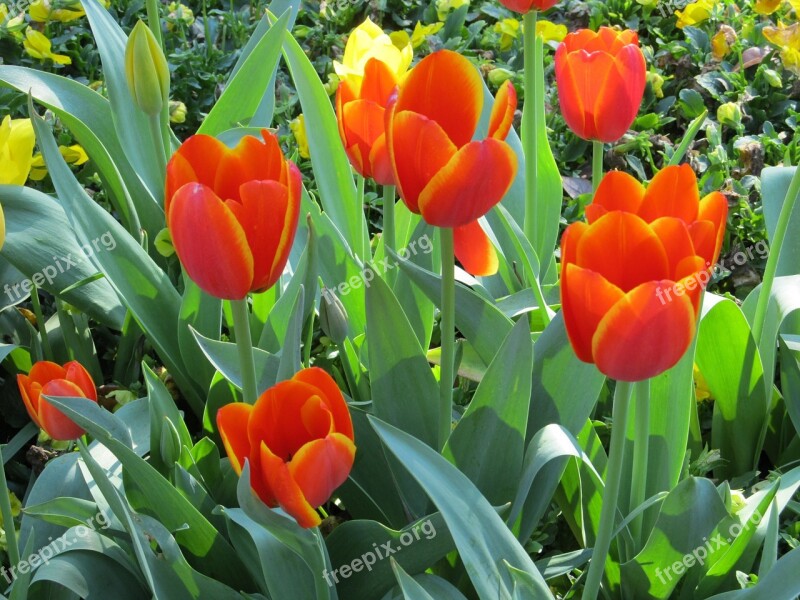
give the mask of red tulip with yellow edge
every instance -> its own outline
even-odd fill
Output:
[[[505,140],[510,130],[517,103],[516,93],[510,81],[506,81],[499,90],[492,109],[486,140],[473,140],[483,107],[483,81],[477,70],[466,58],[452,51],[440,50],[423,59],[405,78],[388,107],[387,120],[387,143],[395,181],[401,197],[411,211],[421,215],[425,221],[433,225],[454,230],[455,252],[466,271],[476,275],[489,275],[497,271],[497,257],[493,247],[477,221],[501,200],[513,182],[517,169],[517,157]]]
[[[25,406],[31,419],[54,440],[75,440],[86,432],[42,396],[65,397],[84,397],[97,403],[96,387],[91,377],[84,367],[76,361],[70,361],[62,366],[49,361],[40,361],[34,364],[28,375],[21,374],[17,375],[17,382]]]
[[[500,0],[500,4],[508,9],[518,13],[523,14],[533,11],[542,11],[547,10],[557,4],[559,0]]]
[[[323,369],[312,367],[298,372],[292,379],[281,382],[264,392],[253,405],[242,403],[227,404],[217,412],[217,424],[230,461],[237,474],[241,473],[246,459],[249,463],[251,487],[261,500],[270,507],[279,506],[303,527],[311,529],[322,522],[316,509],[327,501],[335,490],[347,479],[353,464],[355,453],[353,426],[348,407],[334,380]]]
[[[562,265],[561,298],[566,329],[573,349],[581,360],[595,364],[607,376],[623,381],[640,381],[654,376],[674,366],[683,355],[694,337],[702,293],[710,277],[710,268],[717,262],[723,239],[727,214],[726,198],[717,191],[700,200],[695,174],[688,165],[667,167],[657,174],[646,189],[634,178],[622,172],[609,172],[601,182],[593,202],[586,210],[588,223],[578,222],[569,226],[562,237]]]
[[[218,298],[237,300],[243,299],[248,293],[264,291],[275,283],[285,267],[297,228],[301,189],[301,175],[294,163],[285,159],[275,135],[264,130],[262,141],[252,136],[244,136],[233,150],[212,136],[194,135],[181,145],[167,165],[165,211],[175,250],[188,275],[201,289]]]
[[[645,59],[639,46],[637,34],[631,30],[619,31],[603,26],[598,32],[584,29],[568,34],[555,53],[555,69],[559,103],[566,123],[575,134],[584,139],[605,142],[616,142],[631,126],[639,110],[646,84],[646,70]]]

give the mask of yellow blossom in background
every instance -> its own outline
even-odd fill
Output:
[[[19,38],[20,36],[18,32],[25,26],[25,17],[24,13],[19,14],[13,18],[9,18],[10,14],[7,5],[3,3],[0,3],[0,27],[5,30],[14,34],[14,37]]]
[[[693,371],[694,373],[694,379],[695,395],[698,402],[706,400],[713,399],[709,388],[707,382],[701,372],[696,363],[695,362]]]
[[[377,25],[367,18],[364,22],[352,31],[347,41],[342,62],[334,61],[334,70],[340,79],[348,77],[360,83],[366,63],[372,58],[376,58],[382,62],[399,78],[407,71],[413,58],[413,50],[410,43],[401,48],[397,47],[391,38]]]
[[[422,23],[418,21],[415,26],[410,39],[412,48],[416,49],[424,43],[428,36],[434,35],[440,31],[444,25],[444,24],[440,22],[428,25],[422,25]]]
[[[501,51],[506,51],[510,49],[514,41],[519,35],[521,27],[518,20],[510,18],[497,21],[494,26],[494,31],[500,35],[500,42],[499,46]]]
[[[683,11],[675,11],[675,14],[678,18],[676,26],[681,29],[687,26],[693,26],[706,20],[710,17],[717,0],[699,0],[685,6]]]
[[[169,100],[169,119],[171,123],[180,124],[185,122],[187,113],[187,107],[182,101]]]
[[[58,64],[71,64],[71,58],[65,55],[53,53],[51,49],[52,45],[51,41],[42,33],[28,27],[25,33],[25,40],[22,42],[27,53],[34,58],[41,60],[51,59]]]
[[[454,11],[461,7],[469,4],[469,0],[436,0],[437,15],[439,20],[440,21],[444,22],[451,11]]]
[[[0,125],[0,184],[24,185],[30,171],[35,140],[33,127],[30,119],[12,119],[7,115]]]
[[[171,2],[167,7],[168,11],[166,29],[172,31],[176,22],[181,22],[187,27],[191,26],[194,22],[195,18],[192,10],[185,5],[179,2]]]
[[[753,3],[753,7],[756,12],[763,15],[768,15],[774,13],[780,6],[783,0],[755,0]]]
[[[730,51],[730,45],[728,44],[727,37],[721,29],[712,37],[711,42],[712,54],[715,59],[722,60]]]
[[[56,21],[67,22],[77,19],[86,14],[78,0],[71,2],[65,2],[59,3],[59,8],[53,8],[54,3],[50,0],[33,0],[30,5],[28,10],[31,20],[38,22]],[[100,3],[107,9],[110,5],[110,0],[100,0]]]
[[[788,2],[795,13],[795,14],[800,15],[800,0],[788,0]]]
[[[68,147],[63,145],[59,146],[59,151],[67,164],[78,166],[82,165],[88,161],[88,156],[83,148],[76,144]],[[44,158],[40,152],[33,156],[29,178],[32,181],[41,181],[46,176],[47,170]]]
[[[660,99],[664,97],[663,86],[665,80],[659,73],[647,71],[646,76],[646,81],[650,83],[652,87],[654,94],[656,98]]]
[[[307,159],[310,157],[308,143],[305,126],[304,115],[301,114],[289,123],[289,127],[292,132],[297,144],[299,153],[301,157]]]
[[[777,27],[768,26],[763,28],[762,32],[765,38],[771,43],[781,49],[780,57],[784,67],[796,75],[800,76],[800,23],[796,22],[788,26],[779,21]]]
[[[555,24],[547,20],[539,19],[536,24],[536,33],[538,37],[542,37],[545,43],[552,41],[557,42],[563,41],[568,32],[567,27],[562,24]]]
[[[797,76],[800,76],[800,49],[786,47],[782,50],[780,55],[783,66]]]
[[[9,13],[7,6],[3,3],[0,3],[0,24],[2,24],[8,19]]]

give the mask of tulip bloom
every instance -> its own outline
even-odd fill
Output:
[[[509,10],[522,14],[532,11],[542,11],[547,10],[557,4],[559,0],[500,0],[500,3]]]
[[[467,59],[452,51],[442,50],[427,56],[410,72],[389,104],[387,118],[387,144],[395,181],[401,197],[410,210],[432,225],[454,229],[455,254],[467,271],[477,275],[487,275],[497,271],[497,258],[493,247],[477,221],[502,199],[514,180],[517,168],[516,155],[505,140],[510,130],[517,102],[516,93],[509,80],[498,91],[490,116],[487,139],[473,142],[483,104],[483,84],[480,74]]]
[[[283,156],[276,137],[265,129],[262,142],[251,136],[245,136],[233,150],[211,136],[193,135],[178,149],[167,165],[165,211],[175,250],[188,275],[201,289],[218,298],[237,300],[243,299],[248,293],[264,291],[275,283],[285,267],[297,228],[301,189],[301,176],[297,167]]]
[[[226,405],[217,412],[217,424],[228,456],[237,474],[241,474],[245,459],[249,461],[251,487],[260,499],[270,507],[278,506],[295,518],[302,527],[309,528],[319,525],[321,520],[315,509],[325,503],[336,489],[346,480],[352,467],[355,453],[353,426],[347,405],[334,380],[321,368],[311,367],[298,372],[292,379],[281,382],[264,392],[254,404],[236,403]]]
[[[12,119],[7,115],[0,124],[0,185],[24,185],[30,172],[33,158],[33,151],[35,143],[35,137],[32,122],[28,119]]]
[[[390,185],[394,183],[386,146],[384,113],[386,106],[395,87],[406,73],[413,57],[412,47],[409,40],[400,48],[376,25],[368,19],[353,31],[348,40],[342,63],[335,62],[334,67],[341,81],[336,94],[336,110],[340,137],[353,168],[362,176],[372,178],[381,185]]]
[[[666,167],[656,175],[647,189],[632,177],[620,172],[609,172],[600,184],[593,202],[586,210],[588,224],[580,222],[570,225],[563,235],[561,295],[565,323],[569,339],[578,357],[585,362],[595,363],[600,371],[616,380],[637,381],[652,377],[674,366],[685,352],[694,337],[701,296],[710,276],[710,269],[717,261],[724,236],[728,202],[722,194],[715,192],[700,200],[694,173],[688,165]]]
[[[638,112],[643,96],[646,80],[646,67],[644,57],[639,47],[637,34],[630,30],[618,31],[602,26],[597,33],[585,29],[569,34],[559,46],[555,55],[555,69],[560,107],[566,123],[575,134],[584,139],[605,142],[613,142],[619,139],[631,126]]]
[[[31,419],[54,440],[75,440],[86,432],[51,404],[41,396],[67,397],[82,397],[97,402],[96,387],[91,377],[84,367],[76,361],[71,361],[62,366],[48,361],[40,361],[34,364],[28,375],[19,374],[17,378],[18,386],[25,406]]]

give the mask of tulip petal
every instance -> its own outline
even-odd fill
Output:
[[[374,141],[369,154],[369,159],[371,175],[375,182],[380,185],[395,185],[394,176],[386,142],[386,136],[383,134]]]
[[[591,70],[598,69],[605,73],[604,79],[595,78],[594,81],[597,86],[597,91],[592,104],[587,98],[586,105],[591,107],[591,114],[595,125],[596,139],[605,142],[613,142],[621,138],[631,126],[638,112],[644,91],[646,68],[641,50],[636,46],[627,46],[616,56],[603,53],[595,53],[596,58],[583,68]]]
[[[364,160],[371,152],[377,140],[385,135],[385,129],[384,108],[374,102],[365,100],[354,100],[343,107],[340,120],[345,139],[345,145],[352,164],[363,177],[372,177],[371,163]],[[353,158],[358,160],[354,163]]]
[[[215,138],[207,135],[197,134],[188,138],[172,156],[167,166],[166,181],[165,204],[164,208],[168,220],[170,207],[173,197],[181,187],[189,183],[200,183],[213,189],[217,171],[222,161],[223,156],[228,152],[228,147]]]
[[[355,455],[355,446],[352,440],[341,434],[333,433],[325,438],[316,440],[302,447],[292,460],[288,464],[289,471],[292,477],[302,491],[307,502],[314,507],[320,506],[326,502],[332,494],[347,478],[352,468]]]
[[[648,281],[670,278],[670,270],[666,252],[661,242],[654,232],[644,221],[634,214],[620,211],[614,211],[602,216],[584,232],[578,243],[575,263],[579,266],[600,274],[612,284],[627,292]]]
[[[482,109],[483,101],[483,81],[478,71],[469,60],[457,53],[449,50],[439,50],[424,58],[409,72],[399,91],[396,109],[398,113],[405,111],[415,112],[438,123],[451,141],[459,148],[469,142],[475,133]]]
[[[351,416],[341,391],[336,384],[335,380],[325,371],[318,367],[310,367],[300,371],[293,376],[291,380],[302,382],[314,387],[324,400],[333,417],[335,431],[353,439],[354,434]]]
[[[234,471],[240,476],[245,460],[249,458],[251,453],[251,446],[248,435],[248,422],[253,409],[253,405],[241,402],[235,402],[224,406],[217,411],[216,420],[219,433]]]
[[[670,267],[669,278],[675,280],[682,276],[676,270],[684,259],[695,257],[694,246],[685,222],[673,217],[662,217],[652,222],[650,226],[660,240],[665,250]]]
[[[586,118],[584,91],[585,85],[578,74],[582,72],[582,66],[577,52],[572,53],[568,51],[569,34],[564,41],[557,49],[555,56],[555,70],[559,104],[562,114],[568,126],[575,134],[584,139],[591,139],[594,134],[594,121]]]
[[[265,481],[273,492],[278,503],[288,514],[295,518],[301,527],[310,528],[317,526],[322,522],[318,514],[305,498],[300,487],[293,478],[286,463],[280,458],[271,452],[267,445],[262,442],[260,448],[261,471]]]
[[[690,300],[694,309],[695,315],[699,314],[701,299],[706,286],[711,277],[711,273],[704,263],[703,259],[697,255],[683,260],[678,268],[677,282],[675,286],[677,290],[683,289],[685,294]]]
[[[504,142],[491,138],[481,141],[471,142],[459,150],[446,165],[437,172],[420,193],[418,203],[420,211],[425,221],[433,225],[444,227],[455,227],[466,225],[484,215],[503,198],[513,181],[517,171],[517,159],[513,150]]]
[[[31,381],[28,376],[22,374],[18,374],[17,379],[19,390],[25,407],[32,421],[41,429],[42,425],[38,415],[38,411],[41,389],[41,383]]]
[[[81,390],[83,396],[97,402],[97,391],[94,382],[89,374],[83,366],[78,361],[70,361],[64,365],[65,372],[65,379],[77,385]]]
[[[250,291],[254,272],[253,257],[244,231],[232,212],[209,188],[199,184],[187,184],[178,190],[171,201],[169,220],[173,243],[177,253],[188,275],[202,289],[215,297],[227,299],[242,299]]]
[[[630,175],[621,171],[610,171],[603,177],[591,203],[586,207],[585,212],[588,222],[592,223],[608,212],[618,210],[628,212],[637,213],[645,193],[645,189],[640,182]]]
[[[690,232],[694,241],[696,253],[704,258],[711,265],[716,264],[721,249],[725,234],[728,209],[727,201],[724,195],[718,192],[714,192],[704,197],[700,202],[699,207],[697,221],[690,226]],[[711,230],[704,223],[711,223]]]
[[[465,271],[476,276],[489,276],[497,272],[499,264],[496,251],[489,238],[477,220],[462,226],[454,228],[454,252]]]
[[[511,128],[517,105],[517,96],[516,91],[511,81],[507,80],[499,89],[494,102],[491,113],[488,130],[488,137],[494,138],[500,140],[505,140]]]
[[[387,131],[387,141],[395,178],[400,195],[412,212],[419,213],[418,200],[420,194],[432,177],[444,167],[458,150],[438,123],[419,114],[410,112],[397,112],[397,106],[391,111]]]
[[[75,384],[63,379],[56,379],[45,383],[41,390],[41,397],[39,403],[39,417],[42,428],[52,439],[60,441],[75,440],[86,432],[76,424],[57,408],[45,399],[44,396],[63,397],[83,397],[83,391]]]
[[[67,375],[66,369],[60,365],[50,361],[38,361],[32,367],[28,375],[31,381],[39,382],[41,385],[53,379],[65,379]]]
[[[683,219],[688,225],[697,219],[698,213],[699,196],[696,177],[691,167],[687,163],[679,166],[668,166],[657,173],[647,188],[639,213],[640,217],[649,223],[660,217],[668,216]]]
[[[382,108],[387,105],[389,98],[397,84],[397,79],[387,64],[376,58],[372,58],[367,61],[364,70],[364,75],[358,97],[363,100],[373,102]]]
[[[593,338],[592,355],[599,370],[608,376],[621,381],[640,381],[657,375],[675,365],[686,351],[694,335],[696,320],[691,300],[686,295],[676,295],[673,289],[674,281],[649,281],[631,291],[611,308],[601,321]]]
[[[222,155],[212,188],[219,197],[224,200],[232,199],[239,200],[241,186],[249,181],[258,180],[274,180],[285,184],[285,160],[276,137],[265,130],[262,134],[263,142],[250,135],[243,136],[235,148],[229,149]]]

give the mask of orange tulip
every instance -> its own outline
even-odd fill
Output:
[[[279,383],[262,394],[254,405],[243,403],[228,404],[217,412],[217,424],[230,461],[236,472],[240,474],[246,458],[250,465],[251,487],[264,503],[272,507],[279,506],[305,528],[316,527],[322,521],[315,509],[325,503],[336,489],[346,480],[352,467],[355,453],[353,426],[347,405],[334,380],[320,368],[312,367],[299,372],[290,380]]]
[[[82,397],[97,402],[97,395],[95,385],[91,377],[84,367],[76,361],[71,361],[62,366],[49,361],[40,361],[34,364],[28,375],[17,374],[17,382],[25,406],[31,419],[54,440],[75,440],[86,432],[54,406],[43,398],[42,395],[58,397]]]
[[[508,9],[521,14],[524,14],[533,10],[543,11],[547,10],[557,4],[559,0],[500,0],[501,4]]]
[[[560,107],[567,125],[582,139],[606,142],[615,142],[630,128],[638,112],[643,96],[646,80],[646,67],[644,57],[639,47],[637,34],[630,30],[618,31],[602,26],[598,33],[585,29],[569,34],[559,46],[555,55],[555,68]]]
[[[683,355],[694,337],[701,296],[710,277],[710,268],[717,262],[725,231],[728,204],[722,194],[715,192],[700,200],[694,173],[688,165],[666,167],[655,176],[647,189],[632,177],[620,172],[609,172],[602,181],[593,202],[586,210],[588,223],[572,223],[562,237],[562,267],[561,296],[565,323],[569,339],[578,357],[585,362],[595,363],[600,371],[616,380],[637,381],[652,377],[674,366]]]
[[[517,157],[505,140],[511,128],[517,100],[513,86],[508,80],[499,90],[490,115],[487,139],[473,142],[483,104],[483,84],[480,74],[467,59],[452,51],[440,50],[423,59],[408,75],[389,104],[387,118],[387,146],[398,191],[408,208],[434,226],[454,228],[455,254],[466,270],[477,275],[487,275],[497,271],[497,259],[494,249],[477,221],[502,199],[514,180],[517,168]]]
[[[263,142],[252,136],[244,136],[233,150],[209,135],[194,135],[185,142],[172,157],[167,167],[165,211],[175,250],[189,277],[208,293],[216,297],[235,300],[244,298],[248,293],[266,290],[276,282],[285,267],[297,227],[301,189],[301,175],[296,166],[284,157],[275,135],[263,130]]]

